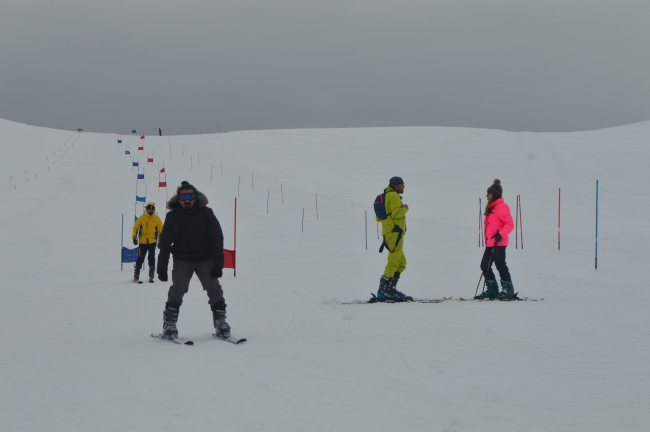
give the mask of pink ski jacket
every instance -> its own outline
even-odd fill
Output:
[[[493,247],[495,242],[492,237],[499,231],[499,233],[502,237],[502,239],[497,246],[508,246],[508,235],[514,228],[514,224],[509,207],[502,198],[498,198],[488,207],[491,208],[491,213],[484,217],[484,225],[485,247]]]

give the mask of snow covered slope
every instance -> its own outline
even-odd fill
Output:
[[[421,127],[397,128],[252,131],[198,136],[145,137],[143,153],[137,151],[140,136],[119,136],[46,129],[0,120],[0,224],[2,228],[0,320],[4,337],[0,346],[0,422],[6,430],[68,431],[165,430],[302,431],[642,431],[650,424],[650,348],[648,303],[650,122],[581,133],[514,133],[496,130]],[[233,333],[249,340],[239,347],[213,340],[209,305],[198,281],[193,280],[179,315],[179,336],[195,340],[194,347],[172,345],[148,336],[160,331],[168,283],[133,285],[130,263],[120,272],[121,218],[125,220],[124,244],[129,245],[134,215],[137,171],[124,153],[126,145],[144,166],[147,199],[157,202],[161,215],[167,192],[157,188],[159,168],[164,164],[170,196],[183,179],[203,190],[224,228],[226,248],[233,248],[233,203],[238,194],[237,277],[228,269],[222,279]],[[542,302],[446,302],[438,304],[342,305],[342,301],[368,298],[376,289],[387,255],[380,255],[371,202],[395,174],[405,179],[404,202],[410,206],[405,247],[408,264],[399,288],[414,297],[473,297],[480,274],[481,249],[477,244],[479,202],[494,178],[501,178],[505,199],[515,213],[515,196],[521,193],[525,249],[515,249],[513,232],[507,256],[516,292]],[[596,179],[600,188],[598,271],[594,271]],[[557,251],[557,188],[562,187],[562,251]],[[368,216],[368,247],[366,251],[365,212]],[[152,151],[155,163],[145,164]]]

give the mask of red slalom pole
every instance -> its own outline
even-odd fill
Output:
[[[233,246],[233,256],[232,271],[233,277],[237,277],[237,197],[235,197],[235,243]]]
[[[519,202],[519,226],[522,228],[518,231],[521,233],[521,247],[523,250],[524,246],[524,221],[521,215],[521,195],[517,195]]]

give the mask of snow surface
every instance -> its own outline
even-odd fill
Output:
[[[251,131],[197,136],[146,136],[143,153],[136,151],[140,136],[100,134],[47,129],[0,120],[0,220],[3,243],[0,262],[3,341],[0,345],[0,429],[15,431],[215,430],[266,431],[645,431],[650,427],[649,248],[650,122],[580,133],[516,133],[494,130],[425,127]],[[189,180],[205,193],[222,224],[227,248],[233,248],[233,203],[239,187],[237,231],[238,275],[227,269],[222,279],[233,333],[249,341],[238,346],[211,339],[211,315],[205,294],[195,278],[179,314],[180,337],[195,340],[195,346],[176,345],[148,337],[160,331],[168,283],[133,285],[131,263],[120,272],[121,218],[125,213],[124,243],[129,245],[134,214],[136,171],[124,150],[126,144],[144,166],[148,200],[156,201],[161,214],[167,193],[157,188],[159,164],[165,163],[170,196],[181,180]],[[513,234],[507,258],[519,296],[545,298],[540,302],[446,302],[438,304],[342,305],[342,301],[369,298],[385,266],[372,216],[372,201],[394,174],[405,178],[404,202],[410,206],[404,249],[409,263],[399,289],[415,297],[472,297],[479,279],[478,200],[497,176],[514,214],[516,194],[521,194],[525,249],[516,249]],[[596,179],[600,188],[598,270],[594,271]],[[562,250],[557,250],[558,187],[562,188]],[[154,151],[154,164],[146,164],[147,152]],[[368,249],[365,236],[365,211],[368,215]]]

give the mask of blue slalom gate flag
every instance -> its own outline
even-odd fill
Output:
[[[128,154],[126,155],[130,154],[130,150],[125,150],[125,154]]]
[[[131,166],[134,166],[138,167],[139,165],[140,164],[136,161],[133,161],[133,165]]]
[[[120,139],[118,139],[118,143],[122,143],[122,140]]]
[[[146,202],[146,197],[140,197],[136,195],[136,202]]]
[[[138,255],[138,249],[137,247],[133,249],[129,249],[125,247],[122,247],[122,263],[127,263],[136,262]]]
[[[132,131],[133,134],[136,134],[136,130],[134,128]]]
[[[144,181],[144,173],[140,174],[141,173],[138,173],[137,177],[138,181],[139,179],[143,179]]]

